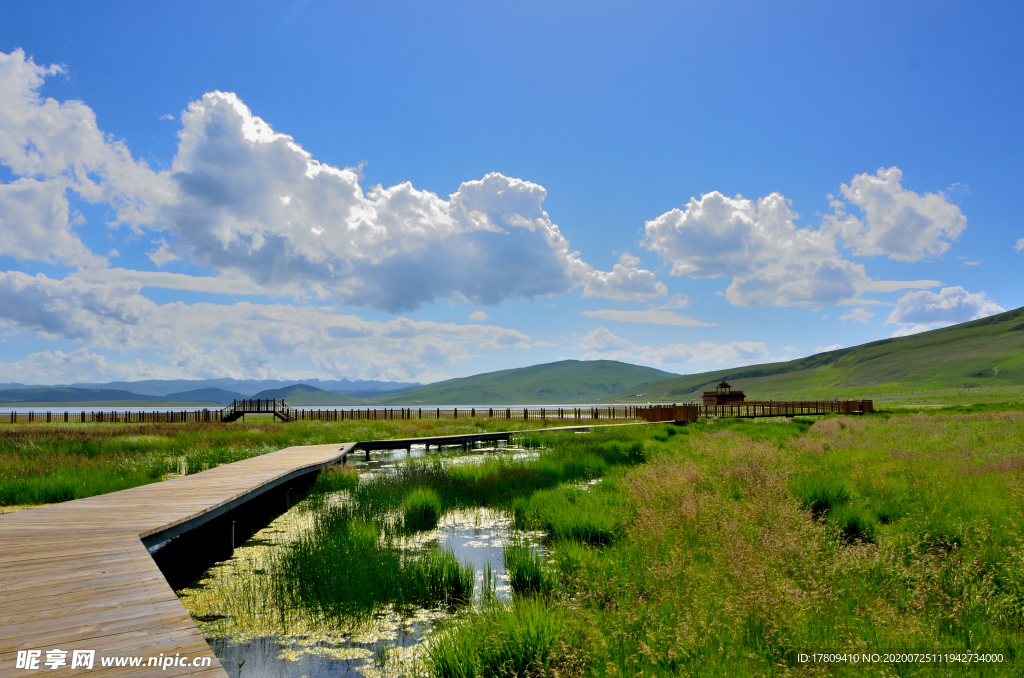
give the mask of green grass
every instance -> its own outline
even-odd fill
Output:
[[[456,434],[498,430],[527,430],[543,426],[543,422],[475,419],[441,420],[362,420],[338,422],[295,422],[287,424],[264,422],[161,424],[0,424],[0,506],[52,503],[107,493],[165,479],[168,474],[190,474],[294,445],[336,443],[344,441]]]
[[[434,635],[428,647],[428,667],[431,674],[440,678],[495,678],[509,676],[581,675],[590,639],[571,618],[571,612],[551,605],[542,598],[519,598],[509,606],[489,606],[467,618],[460,627]]]
[[[517,595],[548,594],[553,587],[552,581],[545,563],[539,552],[527,540],[514,537],[511,542],[503,547],[503,563],[508,574],[511,589]]]
[[[431,530],[435,528],[443,511],[441,500],[435,491],[429,488],[420,487],[412,490],[405,498],[403,503],[405,528],[410,531],[420,531]]]
[[[969,414],[823,418],[815,421],[700,424],[672,434],[662,427],[648,427],[643,464],[611,468],[600,483],[584,493],[574,482],[544,489],[514,501],[517,525],[545,531],[550,554],[545,563],[520,544],[505,551],[518,595],[510,605],[489,605],[431,640],[429,663],[433,676],[574,674],[599,676],[798,675],[1011,675],[1024,659],[1024,411]],[[964,665],[849,665],[812,668],[797,661],[802,652],[1001,652],[1005,663]],[[607,539],[584,538],[564,525],[585,524],[611,515]]]
[[[455,508],[486,507],[509,508],[514,501],[566,483],[591,482],[602,474],[613,475],[643,459],[646,427],[614,427],[582,435],[561,433],[546,436],[547,447],[537,451],[537,457],[520,458],[494,453],[481,464],[454,463],[460,455],[408,460],[391,473],[374,475],[357,484],[340,472],[342,479],[323,474],[308,505],[314,525],[281,550],[269,567],[267,577],[249,582],[258,589],[247,590],[241,596],[253,600],[269,600],[281,620],[305,616],[335,618],[366,616],[389,605],[397,609],[465,606],[473,597],[474,572],[446,550],[409,551],[406,540],[413,532],[432,529],[445,511]],[[506,564],[514,574],[517,592],[550,593],[552,577],[537,553],[522,542],[514,542],[505,552]],[[612,525],[595,521],[584,531],[577,522],[573,535],[599,542],[594,528],[610,530]],[[319,500],[334,486],[346,491],[338,501]],[[482,599],[493,599],[493,580],[488,577]],[[601,505],[606,511],[615,508],[607,501]],[[580,505],[588,501],[578,489]],[[612,494],[598,490],[595,494],[612,498]],[[563,496],[569,489],[550,490]],[[269,591],[258,588],[274,582]]]
[[[828,513],[834,509],[845,505],[850,501],[851,493],[846,482],[842,479],[827,476],[815,475],[797,479],[793,484],[793,492],[801,501],[806,508],[810,509],[815,516],[819,517]]]

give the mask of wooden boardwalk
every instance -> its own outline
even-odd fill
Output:
[[[22,678],[33,675],[58,676],[96,673],[101,676],[187,676],[226,678],[225,672],[150,555],[143,541],[161,540],[291,478],[338,463],[358,449],[404,449],[413,444],[446,445],[507,438],[511,433],[478,434],[293,447],[179,478],[79,500],[0,515],[0,678]],[[149,657],[177,655],[210,660],[207,666],[146,666]],[[102,659],[117,656],[143,657],[141,667],[101,667]],[[37,670],[16,669],[18,651],[40,650]],[[93,669],[70,668],[75,650],[95,651]],[[53,669],[44,664],[51,649],[65,652],[66,665]],[[569,426],[562,430],[585,430],[591,426]]]
[[[41,672],[48,676],[100,672],[105,675],[192,675],[225,678],[226,674],[151,557],[142,540],[203,517],[285,477],[335,463],[356,445],[331,444],[289,448],[188,476],[107,494],[0,516],[0,677],[26,676]],[[208,667],[145,667],[138,667],[100,668],[102,656],[158,656],[162,654],[212,658]],[[41,650],[39,671],[16,669],[17,650]],[[70,669],[74,650],[96,650],[94,669]],[[53,670],[44,665],[49,649],[67,651],[66,666]]]

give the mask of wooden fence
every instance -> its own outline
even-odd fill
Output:
[[[433,419],[453,419],[482,417],[512,420],[575,421],[625,420],[637,418],[637,406],[607,406],[603,407],[472,408],[418,408],[312,409],[292,408],[288,410],[291,420],[318,421]],[[149,423],[220,422],[224,411],[217,409],[197,410],[137,411],[83,411],[12,412],[5,414],[0,421],[44,423]]]
[[[220,410],[201,410],[135,411],[83,411],[38,412],[32,411],[3,413],[0,421],[12,423],[20,422],[41,423],[172,423],[195,422],[213,422],[220,421]]]
[[[746,418],[835,414],[860,414],[873,411],[873,400],[820,401],[751,401],[720,405],[687,404],[679,405],[659,405],[637,408],[636,418],[652,422],[677,421],[696,421],[699,417],[713,418]]]
[[[825,401],[755,401],[713,406],[698,404],[682,404],[643,406],[484,408],[427,408],[305,409],[292,407],[287,410],[291,420],[317,421],[488,418],[511,420],[565,421],[642,420],[651,422],[694,421],[702,417],[743,418],[832,414],[859,414],[873,411],[873,400]],[[3,415],[2,421],[44,423],[147,423],[217,422],[225,417],[226,409],[147,411],[110,411],[13,412]]]

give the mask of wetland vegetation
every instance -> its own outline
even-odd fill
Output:
[[[180,596],[233,676],[233,666],[263,646],[282,675],[314,677],[346,667],[367,675],[497,676],[856,675],[932,675],[935,665],[850,665],[811,668],[798,662],[801,652],[983,652],[1003,655],[1002,664],[949,665],[940,671],[950,675],[1008,675],[1022,665],[1024,642],[1024,407],[1003,403],[958,409],[889,411],[863,416],[610,427],[585,434],[522,433],[515,448],[436,454],[406,460],[399,450],[384,467],[358,466],[322,473],[309,496]],[[190,453],[196,470],[290,445],[479,430],[486,420],[444,421],[440,430],[415,422],[345,422],[346,431],[328,424],[8,426],[0,427],[1,490],[25,503],[29,477],[67,479],[75,492],[116,489],[187,471]]]
[[[262,417],[234,423],[74,424],[0,424],[0,507],[54,503],[120,490],[161,480],[170,476],[188,474],[291,446],[431,435],[450,435],[492,430],[513,430],[537,428],[543,423],[479,419],[439,420],[412,420],[273,423]]]
[[[890,415],[617,427],[581,434],[524,434],[525,449],[416,459],[361,479],[325,479],[292,518],[304,526],[229,576],[181,595],[210,638],[277,638],[281,657],[296,659],[333,652],[367,675],[497,676],[858,675],[932,675],[935,665],[842,665],[826,669],[799,664],[800,652],[976,652],[1000,654],[1003,663],[945,666],[946,675],[1007,675],[1024,660],[1024,536],[1020,530],[1024,496],[1024,413]],[[495,562],[474,569],[445,540],[445,525],[487,524],[500,537],[488,542]],[[337,671],[337,664],[322,664],[319,671]]]

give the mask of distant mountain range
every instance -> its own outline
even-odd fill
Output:
[[[257,398],[281,398],[281,395],[265,395],[281,392],[296,386],[302,387],[296,393],[303,393],[295,404],[351,405],[366,404],[371,399],[387,393],[421,385],[416,382],[395,382],[360,380],[310,380],[303,382],[272,380],[237,380],[224,378],[204,380],[150,380],[135,382],[112,382],[104,384],[79,383],[55,386],[27,385],[14,383],[0,384],[0,405],[31,404],[69,405],[82,404],[127,406],[132,405],[154,406],[160,403],[198,405],[225,405],[236,399]],[[308,391],[322,394],[314,403],[304,396]]]
[[[488,373],[429,384],[351,380],[293,382],[225,379],[125,382],[63,386],[27,386],[19,384],[0,384],[0,406],[35,404],[145,406],[168,404],[222,405],[241,398],[282,399],[295,406],[341,406],[528,405],[697,400],[705,387],[724,379],[746,392],[749,399],[815,397],[844,388],[851,392],[879,386],[931,386],[1024,384],[1024,308],[978,320],[906,337],[887,339],[780,363],[747,366],[685,376],[615,361],[564,361]]]
[[[356,394],[365,393],[379,395],[380,393],[420,386],[419,382],[398,382],[363,380],[323,380],[317,379],[299,380],[239,380],[226,378],[199,380],[146,380],[133,382],[77,383],[57,385],[29,385],[14,383],[0,383],[0,389],[13,390],[66,387],[84,389],[118,390],[146,396],[162,396],[179,395],[183,392],[201,391],[205,389],[216,389],[239,394],[237,397],[253,397],[256,393],[267,390],[283,388],[300,383],[307,384],[328,392]]]
[[[495,372],[444,381],[424,386],[414,383],[362,381],[330,381],[310,380],[306,382],[216,380],[119,382],[50,387],[0,384],[0,405],[45,404],[143,405],[154,406],[165,403],[204,405],[222,405],[241,398],[282,399],[295,406],[438,405],[501,405],[590,403],[601,401],[625,390],[677,376],[660,370],[613,361],[565,361]],[[328,389],[322,386],[343,387],[348,391]],[[254,392],[253,386],[267,387]]]
[[[678,376],[668,372],[611,360],[582,361],[566,360],[558,362],[486,373],[469,377],[453,379],[383,395],[378,402],[388,405],[438,404],[451,405],[528,405],[590,403],[601,402],[610,397],[627,390]]]

